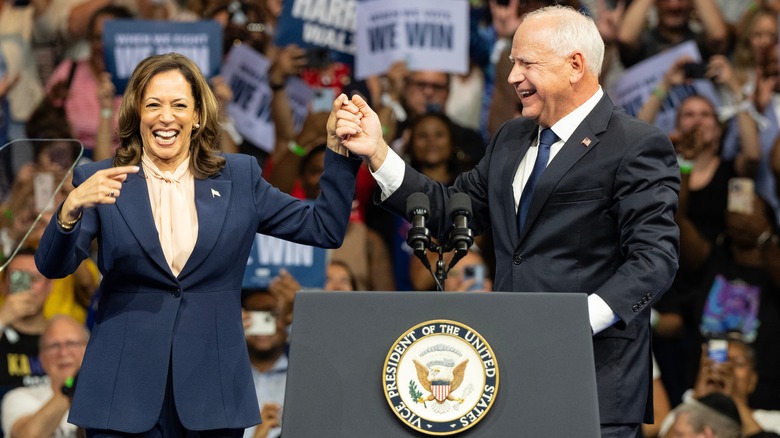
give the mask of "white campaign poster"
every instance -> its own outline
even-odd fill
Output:
[[[627,113],[636,116],[647,98],[662,79],[671,66],[682,56],[689,56],[695,62],[701,62],[701,55],[694,41],[689,41],[668,49],[641,62],[624,71],[620,78],[612,88],[610,95],[616,105],[625,109]],[[678,105],[682,100],[691,95],[702,95],[710,99],[718,107],[719,101],[714,86],[709,79],[692,81],[688,84],[670,90],[655,120],[655,125],[667,133],[674,129],[675,112]]]
[[[245,45],[241,45],[231,49],[222,67],[221,73],[226,83],[230,86],[233,93],[233,99],[228,106],[228,112],[233,119],[238,132],[247,140],[267,152],[273,152],[275,143],[275,129],[271,115],[271,106],[272,92],[268,84],[268,70],[270,66],[269,60],[259,53]]]
[[[468,69],[469,21],[468,11],[469,7],[466,0],[371,0],[357,2],[355,72],[357,79],[385,73],[394,61],[405,60],[410,70],[439,70],[463,75]]]
[[[314,90],[304,80],[297,76],[292,76],[287,79],[285,87],[285,91],[292,114],[294,127],[296,134],[300,133],[303,127],[305,121],[310,111],[309,106],[313,99],[314,95]],[[328,112],[332,106],[332,99],[331,104],[328,108]]]

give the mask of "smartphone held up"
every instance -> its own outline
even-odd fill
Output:
[[[469,287],[468,291],[481,291],[485,289],[484,281],[485,279],[485,269],[484,265],[478,264],[480,265],[469,265],[464,267],[463,272],[463,277],[464,281],[469,281],[473,280],[474,283]]]
[[[18,270],[9,271],[10,294],[13,294],[30,290],[32,282],[32,276],[29,272],[25,271]]]
[[[246,330],[246,335],[265,336],[275,335],[277,326],[276,317],[273,312],[267,311],[250,311],[249,313],[251,317],[251,325]]]
[[[748,214],[753,214],[754,182],[751,178],[743,178],[739,177],[729,179],[728,184],[727,211],[732,212]]]
[[[723,363],[727,361],[728,357],[728,342],[726,339],[716,338],[708,340],[708,349],[707,347],[708,356],[713,362],[718,363]]]

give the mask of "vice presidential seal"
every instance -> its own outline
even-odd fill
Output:
[[[499,377],[498,366],[492,349],[482,336],[470,327],[451,320],[429,320],[413,327],[397,339],[387,355],[383,370],[383,385],[387,400],[395,415],[411,428],[430,435],[449,435],[458,433],[470,428],[482,420],[493,404],[498,389]]]

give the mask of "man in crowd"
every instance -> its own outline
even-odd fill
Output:
[[[281,410],[284,400],[288,361],[286,351],[287,330],[284,321],[280,316],[282,308],[279,302],[281,296],[266,291],[256,290],[244,290],[243,307],[253,317],[252,322],[246,329],[246,339],[255,387],[261,411],[262,425],[246,429],[244,438],[275,438],[281,436]]]
[[[52,287],[52,281],[39,274],[34,261],[34,249],[23,247],[10,262],[3,273],[2,294],[4,299],[0,308],[0,397],[13,388],[24,386],[31,386],[41,382],[44,374],[39,358],[39,340],[47,324],[43,312],[44,303]]]
[[[2,402],[2,422],[5,435],[10,438],[31,436],[43,438],[51,437],[64,438],[75,438],[77,434],[77,427],[67,422],[75,376],[80,368],[89,336],[88,330],[80,323],[67,315],[58,315],[49,320],[40,341],[40,352],[41,364],[48,377],[48,381],[34,386],[17,388],[7,393]]]
[[[728,396],[718,393],[714,393],[699,400],[681,405],[673,411],[675,422],[664,438],[693,438],[697,437],[708,438],[741,438],[741,422],[738,410],[734,403]]]

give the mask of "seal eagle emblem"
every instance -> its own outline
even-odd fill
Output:
[[[458,433],[470,428],[482,420],[494,402],[498,387],[499,376],[497,363],[492,349],[482,336],[469,326],[450,320],[432,320],[418,324],[399,337],[389,351],[383,369],[384,392],[389,404],[395,415],[411,428],[432,435],[449,435]]]
[[[447,400],[463,402],[463,399],[458,399],[453,397],[449,392],[457,390],[463,381],[465,369],[468,359],[465,360],[453,368],[449,367],[444,363],[437,363],[430,369],[415,359],[413,359],[417,372],[417,377],[424,389],[432,393],[426,399],[420,401],[430,401],[435,400],[440,404]]]

